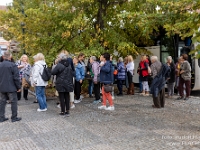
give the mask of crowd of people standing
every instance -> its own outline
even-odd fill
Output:
[[[135,94],[133,78],[135,73],[138,73],[140,85],[140,94],[143,96],[149,96],[151,93],[153,98],[153,103],[152,107],[157,108],[165,107],[165,84],[167,83],[168,94],[166,98],[173,98],[174,92],[174,88],[176,87],[180,96],[176,100],[182,100],[180,99],[188,100],[190,95],[191,77],[191,68],[189,63],[187,54],[181,55],[176,65],[175,65],[171,56],[166,57],[167,63],[164,64],[159,61],[157,56],[153,56],[150,58],[143,54],[135,72],[134,58],[130,55],[124,58],[120,57],[118,59],[117,64],[114,64],[112,56],[108,53],[102,54],[99,59],[95,56],[89,57],[87,65],[85,62],[85,56],[82,52],[77,56],[71,58],[66,50],[64,50],[58,54],[51,71],[53,85],[55,87],[59,101],[59,106],[61,109],[60,115],[70,116],[70,109],[75,108],[75,104],[81,103],[83,96],[81,95],[83,83],[88,83],[88,94],[90,98],[93,98],[93,92],[94,94],[94,99],[93,104],[97,104],[102,103],[102,105],[98,107],[98,109],[115,110],[113,101],[114,97],[114,88],[113,84],[117,82],[118,96],[123,96],[124,92],[123,87],[126,86],[128,95],[133,95]],[[0,88],[0,123],[9,119],[5,117],[5,106],[7,100],[11,100],[12,117],[11,118],[13,122],[22,120],[17,115],[17,100],[21,100],[21,90],[22,88],[24,100],[28,100],[28,89],[33,86],[36,94],[36,100],[34,102],[39,104],[38,112],[47,111],[47,105],[45,92],[45,88],[48,84],[48,81],[43,78],[43,74],[46,70],[47,66],[43,53],[39,53],[33,57],[34,63],[31,67],[28,56],[24,54],[16,63],[12,59],[12,54],[9,52],[5,52],[0,64],[0,86],[5,88]]]

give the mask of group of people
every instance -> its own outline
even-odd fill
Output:
[[[88,81],[88,93],[91,98],[93,93],[95,98],[92,104],[97,104],[102,102],[102,105],[98,107],[98,109],[115,110],[113,102],[114,96],[114,88],[113,84],[117,82],[118,93],[117,96],[123,96],[123,85],[127,86],[127,95],[134,95],[134,86],[133,79],[135,67],[134,64],[133,57],[130,55],[123,59],[122,57],[118,58],[117,64],[113,64],[112,56],[108,53],[102,54],[99,59],[94,56],[90,57],[86,66],[85,61],[85,56],[82,52],[76,57],[71,58],[66,50],[64,50],[58,54],[51,71],[52,80],[57,92],[57,96],[59,97],[59,105],[61,109],[60,115],[70,116],[70,109],[74,108],[76,104],[82,102],[81,90],[83,83]],[[5,117],[5,107],[7,100],[11,101],[12,118],[11,116],[12,123],[13,122],[22,120],[17,115],[17,101],[21,99],[21,89],[23,89],[23,96],[25,100],[28,100],[28,89],[33,86],[36,94],[36,101],[33,103],[39,103],[39,107],[36,111],[40,112],[47,111],[47,106],[45,92],[45,88],[48,84],[48,81],[44,80],[42,75],[47,67],[43,53],[39,53],[33,57],[35,63],[31,66],[29,63],[29,59],[27,55],[22,55],[19,61],[15,62],[13,61],[11,52],[5,52],[2,58],[0,65],[0,123],[9,119]],[[154,108],[159,108],[164,107],[165,101],[165,84],[167,81],[168,89],[168,98],[172,98],[174,94],[174,87],[176,86],[179,92],[178,100],[184,99],[188,100],[190,95],[191,77],[191,68],[189,63],[187,54],[183,54],[179,59],[176,65],[174,63],[171,56],[167,56],[167,63],[163,64],[158,60],[157,56],[153,56],[150,58],[144,54],[142,57],[136,72],[140,75],[139,76],[141,95],[148,96],[152,93],[153,98]],[[185,91],[186,95],[184,98],[184,89]],[[107,99],[109,104],[107,107]],[[102,99],[100,98],[102,93]]]

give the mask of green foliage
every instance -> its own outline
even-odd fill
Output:
[[[48,63],[51,63],[59,52],[64,49],[74,54],[82,52],[89,56],[94,55],[98,56],[102,53],[106,51],[113,53],[117,50],[119,56],[125,56],[129,54],[136,56],[145,53],[149,54],[149,52],[141,48],[139,48],[135,45],[149,46],[153,45],[152,37],[158,36],[160,33],[160,27],[165,27],[168,36],[178,34],[183,38],[191,36],[196,32],[196,37],[192,39],[195,41],[199,41],[199,33],[197,32],[200,25],[200,16],[196,10],[199,9],[200,1],[194,0],[136,0],[138,1],[130,0],[106,0],[102,1],[96,0],[47,0],[43,1],[37,0],[14,0],[13,5],[9,7],[9,10],[5,12],[0,12],[0,26],[5,25],[4,32],[5,38],[9,40],[14,38],[20,42],[22,52],[23,54],[23,47],[30,56],[40,52],[44,53]],[[21,32],[24,27],[25,33]]]

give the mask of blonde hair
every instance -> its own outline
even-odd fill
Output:
[[[27,63],[29,63],[29,59],[27,55],[25,54],[24,54],[20,57],[20,61],[22,61],[23,57],[27,57]]]
[[[68,58],[69,52],[66,50],[62,50],[59,54],[64,53]]]
[[[44,55],[41,53],[39,53],[37,54],[35,59],[39,61],[39,60],[43,60],[44,62],[45,58]]]
[[[128,56],[127,57],[128,62],[133,62],[133,57],[130,55]]]

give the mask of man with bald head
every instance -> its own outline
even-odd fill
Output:
[[[12,62],[11,61],[12,54],[8,51],[4,53],[3,57],[3,61],[4,62],[0,63],[0,101],[0,122],[3,122],[8,120],[9,119],[5,117],[5,108],[7,99],[7,95],[11,101],[11,106],[12,114],[11,118],[12,122],[20,121],[22,119],[17,117],[17,100],[18,102],[17,96],[17,92],[20,92],[21,86],[20,82],[19,73],[17,66]]]

